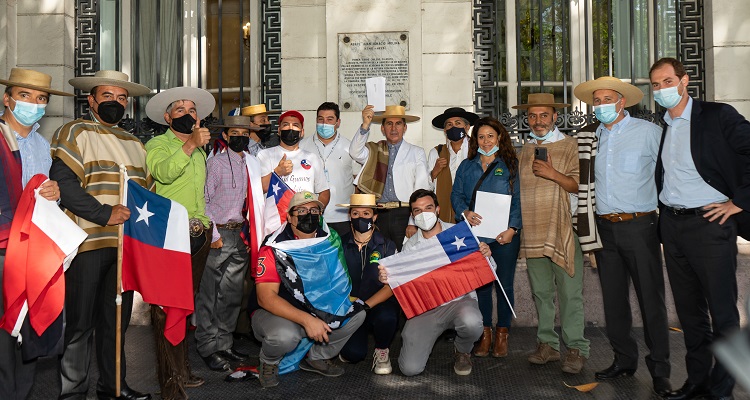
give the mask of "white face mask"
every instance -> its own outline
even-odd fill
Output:
[[[428,231],[432,229],[436,224],[438,219],[436,213],[432,212],[423,212],[414,217],[416,226],[423,231]]]

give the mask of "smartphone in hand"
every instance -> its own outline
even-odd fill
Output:
[[[536,160],[547,161],[547,148],[545,147],[536,147],[535,150],[535,158]]]

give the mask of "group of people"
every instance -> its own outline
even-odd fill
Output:
[[[126,384],[124,350],[117,398],[115,378],[115,300],[118,226],[132,216],[119,201],[119,165],[124,165],[133,181],[183,205],[189,211],[196,349],[210,369],[221,371],[249,358],[233,348],[233,332],[244,329],[261,342],[259,380],[264,389],[279,385],[279,375],[300,369],[332,377],[344,374],[341,363],[359,363],[369,356],[369,334],[374,335],[373,373],[391,374],[390,349],[398,330],[401,311],[390,287],[386,257],[415,249],[462,220],[474,227],[495,219],[476,211],[478,191],[510,196],[508,224],[495,238],[480,238],[480,249],[500,279],[405,321],[397,365],[404,376],[423,372],[435,342],[445,330],[455,330],[455,374],[470,375],[473,357],[507,357],[517,258],[525,258],[538,318],[537,347],[529,350],[528,362],[540,365],[560,361],[563,373],[580,374],[591,351],[584,335],[583,252],[594,252],[598,266],[608,337],[615,356],[610,367],[594,374],[599,381],[633,375],[639,363],[638,345],[632,335],[629,282],[633,284],[639,302],[649,354],[645,357],[656,393],[669,399],[730,398],[735,381],[710,352],[711,343],[739,327],[736,273],[737,240],[750,207],[750,123],[729,105],[692,99],[687,93],[688,75],[679,60],[664,57],[652,66],[650,76],[656,102],[666,109],[664,127],[633,117],[625,109],[641,102],[643,91],[614,77],[603,77],[577,85],[574,96],[592,106],[599,122],[569,137],[557,129],[558,109],[568,107],[547,93],[530,94],[526,103],[513,107],[526,113],[531,133],[519,152],[500,121],[453,106],[432,120],[432,126],[444,132],[446,142],[426,151],[404,140],[409,123],[419,120],[400,106],[389,106],[377,116],[371,105],[361,110],[362,123],[350,141],[340,133],[340,109],[329,101],[318,107],[315,134],[305,135],[303,114],[291,109],[278,116],[278,146],[269,146],[271,110],[259,104],[237,110],[215,127],[223,130],[210,153],[205,150],[213,135],[199,122],[214,110],[215,98],[203,89],[183,87],[160,91],[145,104],[148,117],[170,129],[144,144],[118,126],[130,97],[150,94],[150,89],[113,70],[69,80],[71,86],[88,93],[90,114],[58,128],[49,144],[36,130],[51,95],[71,95],[52,89],[49,75],[15,67],[6,81],[1,120],[0,277],[18,196],[34,174],[49,175],[38,194],[57,203],[88,235],[66,273],[65,328],[60,364],[60,398],[85,398],[93,340],[100,373],[96,387],[99,398],[150,399]],[[186,399],[189,389],[205,382],[190,369],[185,340],[173,346],[164,336],[166,313],[157,305],[150,306],[157,348],[157,375],[163,399]],[[34,361],[25,359],[15,337],[0,329],[0,399],[25,399],[33,383]],[[660,242],[687,350],[688,381],[674,392],[670,382],[669,342]],[[249,226],[246,217],[281,190],[274,179],[281,179],[295,194],[287,199],[285,223],[267,236]],[[130,317],[134,294],[125,291],[122,298],[123,339]],[[555,296],[559,304],[562,341],[555,330]],[[370,141],[372,123],[379,124],[383,139]]]

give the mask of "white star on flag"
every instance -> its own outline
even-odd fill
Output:
[[[455,240],[453,243],[450,244],[457,246],[456,251],[458,251],[461,247],[465,247],[467,246],[464,242],[465,238],[463,237],[459,239],[459,238],[454,236]]]
[[[340,321],[334,321],[328,324],[328,326],[332,329],[337,329],[340,325]]]
[[[296,299],[301,302],[304,302],[305,298],[303,294],[297,289],[294,289],[294,291],[293,295],[295,298]]]
[[[151,212],[147,209],[147,203],[149,202],[145,201],[142,208],[136,206],[137,211],[138,209],[139,214],[138,219],[137,217],[136,223],[144,220],[148,227],[149,225],[149,218],[155,214]]]
[[[297,277],[298,275],[289,267],[286,268],[285,274],[288,280],[289,279],[292,283],[296,283]]]
[[[275,196],[277,196],[279,189],[280,191],[280,186],[278,184],[274,184],[272,188],[273,188],[274,197]]]

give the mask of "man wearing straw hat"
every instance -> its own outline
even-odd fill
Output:
[[[71,94],[51,89],[51,76],[40,72],[12,67],[9,79],[0,81],[6,88],[3,97],[4,112],[0,118],[0,177],[0,282],[2,284],[6,250],[14,214],[24,187],[35,174],[48,175],[52,161],[50,155],[50,144],[38,133],[38,122],[44,114],[51,95],[72,96]],[[35,372],[35,360],[25,361],[23,351],[17,344],[17,338],[13,337],[4,329],[0,329],[0,380],[0,398],[13,400],[26,398],[33,384]],[[59,190],[57,182],[50,180],[40,185],[40,195],[54,202],[59,199]],[[2,286],[0,286],[0,318],[3,317],[4,310]],[[25,337],[27,347],[31,338]]]
[[[364,166],[356,178],[356,185],[360,192],[379,195],[378,203],[382,203],[385,209],[380,213],[378,227],[386,238],[393,240],[400,251],[403,244],[410,213],[408,199],[416,189],[431,189],[424,150],[403,140],[407,127],[407,123],[418,121],[419,117],[405,114],[405,107],[395,105],[387,106],[383,114],[374,116],[373,106],[369,105],[362,110],[362,124],[352,139],[349,152],[352,158]],[[381,131],[386,139],[376,142],[367,142],[372,122],[381,123]]]
[[[116,340],[116,290],[118,226],[130,217],[129,209],[119,203],[119,188],[115,186],[120,177],[119,164],[125,164],[130,179],[147,188],[152,179],[146,167],[144,146],[139,139],[116,126],[124,114],[129,97],[147,95],[151,90],[142,85],[131,82],[126,74],[116,71],[102,70],[91,76],[74,78],[68,82],[77,89],[88,92],[89,116],[65,124],[54,134],[51,146],[53,161],[49,176],[60,184],[61,204],[73,219],[89,236],[79,248],[78,253],[66,273],[66,309],[65,351],[60,361],[61,397],[84,399],[88,390],[88,375],[91,349],[95,338],[98,367],[100,374],[96,389],[99,398],[115,398],[116,384],[115,346]],[[124,339],[131,315],[133,292],[122,292],[122,305],[120,399],[149,399],[150,395],[141,393],[129,388],[126,382]]]
[[[555,330],[555,294],[559,302],[561,327],[567,353],[562,364],[562,372],[578,374],[589,356],[589,341],[584,336],[583,275],[583,257],[579,242],[573,230],[572,216],[577,207],[579,176],[578,144],[575,138],[564,135],[555,125],[558,115],[556,109],[571,106],[556,102],[553,95],[548,93],[533,93],[528,95],[528,102],[512,108],[526,110],[530,129],[530,139],[523,147],[519,157],[523,226],[519,257],[526,258],[528,275],[538,315],[537,350],[527,358],[531,364],[541,364],[560,360],[560,339]],[[537,148],[545,148],[548,156],[539,158],[535,154]]]
[[[146,145],[147,153],[146,163],[154,178],[157,194],[178,202],[187,209],[190,220],[190,241],[192,265],[193,295],[197,294],[208,256],[211,241],[212,223],[206,213],[205,185],[206,181],[206,153],[203,148],[208,142],[211,134],[208,129],[200,126],[200,122],[214,110],[215,99],[207,90],[190,87],[176,87],[161,92],[150,99],[146,106],[146,114],[154,121],[170,127],[165,133],[150,140]],[[174,347],[163,334],[167,316],[159,306],[151,305],[157,345],[158,378],[163,399],[178,399],[187,398],[183,388],[199,386],[204,383],[203,379],[193,375],[188,362],[187,345],[184,340]]]
[[[575,97],[592,106],[597,118],[601,123],[596,132],[599,143],[595,161],[596,225],[604,248],[595,253],[600,277],[608,338],[615,354],[614,361],[610,367],[595,374],[597,379],[604,380],[633,375],[638,365],[638,346],[631,332],[632,324],[628,279],[632,280],[639,302],[647,344],[651,353],[646,358],[646,364],[652,377],[654,390],[659,396],[671,392],[669,354],[668,321],[664,297],[664,280],[657,228],[657,195],[654,174],[659,146],[660,128],[653,123],[631,117],[625,108],[638,104],[643,96],[642,90],[615,77],[604,76],[578,85],[574,90]]]
[[[250,117],[252,127],[263,128],[257,131],[254,130],[250,132],[250,143],[248,147],[248,152],[252,155],[256,157],[261,150],[278,145],[278,137],[272,134],[272,126],[269,117],[270,114],[279,114],[276,110],[267,110],[265,103],[243,107],[240,111],[240,115]]]

